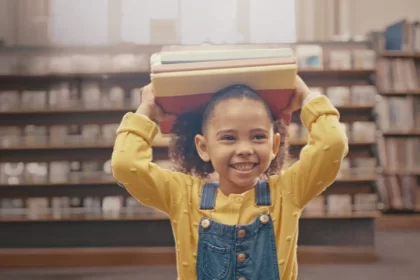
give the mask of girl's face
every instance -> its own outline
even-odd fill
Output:
[[[227,194],[234,193],[242,193],[254,187],[256,182],[259,178],[268,168],[278,150],[280,139],[280,135],[273,132],[273,126],[265,106],[260,101],[244,98],[232,98],[220,102],[215,106],[214,110],[209,118],[205,127],[204,135],[197,135],[195,141],[199,155],[205,161],[211,161],[212,164],[220,179],[220,187],[223,192]]]

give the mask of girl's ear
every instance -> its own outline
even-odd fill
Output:
[[[204,136],[199,134],[197,134],[194,139],[195,144],[198,154],[200,157],[204,162],[208,162],[210,161],[210,157],[208,151],[207,142]]]
[[[273,136],[273,141],[272,156],[272,160],[274,159],[277,154],[279,150],[280,141],[281,139],[281,135],[279,133],[275,133]]]

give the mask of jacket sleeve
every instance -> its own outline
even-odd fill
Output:
[[[146,117],[132,113],[127,113],[124,117],[117,131],[117,135],[111,159],[112,173],[117,182],[125,188],[130,194],[144,205],[155,208],[171,215],[171,211],[175,210],[178,203],[186,195],[184,186],[192,183],[193,177],[180,173],[160,168],[159,166],[152,162],[152,149],[151,144],[157,133],[157,125]]]
[[[281,188],[288,194],[291,195],[292,199],[297,206],[302,208],[313,198],[321,193],[334,182],[340,168],[342,160],[348,152],[348,140],[344,130],[339,122],[339,113],[325,96],[320,95],[307,102],[303,107],[301,113],[301,117],[303,124],[309,133],[308,143],[302,149],[300,155],[299,160],[285,171],[280,177],[280,184],[285,188]]]

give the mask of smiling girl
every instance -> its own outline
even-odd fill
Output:
[[[298,236],[298,222],[303,209],[310,200],[325,190],[335,179],[342,161],[348,150],[348,140],[339,123],[339,114],[326,97],[310,91],[304,82],[297,76],[295,100],[289,109],[293,111],[301,108],[301,120],[309,132],[309,143],[302,149],[299,161],[282,171],[287,149],[286,127],[282,121],[276,121],[268,107],[256,92],[244,85],[232,85],[214,94],[211,101],[202,109],[179,116],[174,127],[174,136],[171,154],[179,171],[164,170],[152,162],[152,142],[158,130],[156,123],[163,116],[155,103],[151,84],[143,89],[142,103],[136,112],[125,115],[118,130],[112,158],[112,168],[115,179],[128,190],[131,195],[147,206],[156,208],[168,214],[172,227],[176,245],[178,278],[188,280],[258,280],[289,280],[297,278],[297,266],[296,251]],[[220,181],[209,182],[208,177],[216,171]]]

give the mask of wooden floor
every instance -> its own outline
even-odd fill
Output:
[[[365,279],[374,280],[393,280],[397,279],[412,280],[418,280],[420,269],[420,231],[388,231],[384,232],[378,232],[376,238],[378,252],[381,257],[381,262],[370,264],[360,264],[342,265],[338,264],[326,265],[299,265],[299,279],[306,280],[334,280],[338,279],[343,280]],[[0,270],[0,279],[9,280],[93,280],[109,280],[113,279],[124,280],[140,279],[157,280],[176,280],[176,274],[175,267],[171,266],[160,267],[100,268],[70,269],[24,270]]]

